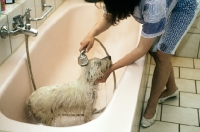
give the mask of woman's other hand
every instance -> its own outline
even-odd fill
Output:
[[[110,68],[105,71],[107,72],[105,72],[103,77],[101,78],[99,78],[94,82],[98,83],[102,83],[106,82],[107,79],[112,72]]]

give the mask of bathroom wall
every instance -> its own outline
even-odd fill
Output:
[[[200,58],[200,11],[199,14],[198,14],[196,19],[188,32],[182,40],[175,54],[177,56],[187,57],[196,58]]]
[[[9,26],[7,27],[11,30],[13,29],[12,24],[12,18],[17,15],[22,15],[25,13],[25,9],[27,8],[31,8],[32,9],[31,13],[31,17],[33,18],[40,17],[49,9],[47,7],[45,11],[42,11],[42,9],[41,0],[15,0],[15,3],[13,4],[8,4],[6,5],[6,9],[2,14],[0,18],[0,28],[4,25]],[[24,36],[23,34],[21,35],[7,37],[6,39],[2,39],[0,36],[0,66],[6,59],[7,58],[24,42]],[[51,12],[47,17],[53,13],[65,0],[46,0],[46,4],[54,6],[54,8]],[[31,26],[36,29],[44,22],[46,18],[42,20],[37,22],[31,22]]]

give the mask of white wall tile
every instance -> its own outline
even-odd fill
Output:
[[[55,0],[56,10],[63,2],[63,0]]]
[[[31,18],[35,18],[36,17],[35,12],[36,12],[35,9],[35,4],[34,0],[25,0],[22,4],[22,10],[23,14],[24,14],[27,8],[31,8],[31,10],[30,14]],[[37,25],[35,21],[31,21],[31,27],[37,29]]]
[[[56,6],[55,1],[56,1],[58,0],[53,1],[55,0],[46,0],[46,4],[49,5],[53,6],[54,7],[52,11],[51,9],[51,12],[46,16],[48,17],[56,10]],[[46,7],[46,11],[50,9]]]
[[[9,36],[5,38],[4,39],[0,37],[0,65],[11,53],[11,49]],[[6,26],[8,26],[7,21],[7,16],[5,15],[1,15],[0,20],[0,28],[5,25]]]
[[[40,18],[42,15],[43,17],[43,15],[46,11],[47,10],[42,11],[42,7],[41,0],[35,0],[35,8],[36,18]],[[45,21],[46,17],[42,20],[38,21],[37,22],[37,27],[38,27]]]
[[[9,29],[12,30],[13,30],[12,21],[13,21],[13,17],[18,16],[16,15],[21,15],[22,13],[22,6],[19,4],[15,3],[15,4],[8,5],[6,6],[8,10],[9,5],[10,6],[12,6],[12,11],[7,13],[8,17]],[[24,40],[24,35],[22,34],[15,36],[10,36],[12,51],[14,51]]]
[[[22,15],[25,13],[25,9],[28,7],[32,9],[31,14],[31,18],[38,18],[42,16],[49,8],[46,8],[45,11],[42,11],[42,9],[41,0],[15,0],[15,3],[13,4],[8,4],[6,5],[6,9],[3,14],[1,18],[6,16],[3,15],[7,15],[7,20],[9,21],[5,22],[1,21],[1,25],[3,24],[9,26],[7,27],[11,30],[13,29],[12,24],[12,20],[14,16],[18,15]],[[8,37],[5,39],[0,39],[0,65],[11,53],[11,52],[15,50],[18,46],[24,42],[24,35],[22,34],[20,35]],[[65,0],[46,0],[46,4],[54,6],[54,8],[50,13],[48,16],[54,12]],[[35,22],[31,22],[31,27],[36,29],[45,21],[47,17],[43,18],[45,19]]]

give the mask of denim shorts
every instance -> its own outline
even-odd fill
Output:
[[[168,20],[168,22],[165,27],[165,31],[161,36],[157,37],[156,41],[155,41],[150,50],[152,52],[157,52],[157,50],[169,54],[175,54],[175,52],[182,39],[190,28],[199,12],[200,8],[200,0],[179,0],[173,10],[170,15],[170,17]]]

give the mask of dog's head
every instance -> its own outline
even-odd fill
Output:
[[[106,57],[101,59],[97,58],[94,58],[90,60],[89,61],[88,65],[84,67],[85,72],[87,79],[88,82],[94,82],[95,80],[104,76],[104,72],[111,66],[111,57],[109,56]]]

